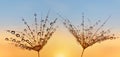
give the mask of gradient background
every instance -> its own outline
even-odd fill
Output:
[[[33,24],[33,22],[32,22],[34,19],[33,14],[35,13],[39,14],[38,15],[39,20],[41,15],[45,16],[48,10],[51,9],[50,18],[53,18],[58,17],[59,20],[58,21],[59,27],[51,39],[49,40],[47,46],[46,44],[42,50],[41,49],[40,56],[43,57],[80,57],[82,49],[81,47],[76,41],[72,34],[70,34],[68,30],[64,27],[61,21],[61,18],[56,14],[59,13],[65,17],[72,21],[73,24],[80,24],[81,22],[81,13],[84,12],[85,14],[85,18],[89,18],[93,23],[97,20],[99,20],[99,19],[103,21],[109,16],[112,16],[105,27],[111,29],[112,33],[114,33],[118,36],[119,36],[120,28],[120,0],[0,0],[0,57],[37,57],[37,52],[33,51],[24,50],[14,46],[8,42],[7,42],[3,39],[6,37],[10,37],[10,35],[4,31],[8,29],[22,31],[25,26],[21,20],[23,18],[25,18],[28,22],[29,24]],[[120,39],[115,39],[117,40],[108,40],[101,43],[97,43],[94,45],[85,50],[84,57],[120,57]]]

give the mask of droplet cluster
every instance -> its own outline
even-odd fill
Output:
[[[51,37],[56,30],[57,26],[55,25],[57,18],[56,18],[52,21],[53,22],[49,21],[48,17],[49,17],[47,13],[47,17],[46,15],[45,19],[42,19],[42,17],[39,23],[37,19],[37,14],[34,14],[34,18],[35,16],[34,21],[35,19],[34,23],[34,27],[29,26],[27,22],[26,23],[25,19],[22,19],[22,20],[24,23],[26,27],[27,28],[24,28],[23,32],[21,32],[13,30],[7,30],[7,32],[8,32],[15,36],[16,37],[11,37],[5,38],[6,41],[10,41],[14,43],[15,45],[15,46],[23,48],[23,49],[32,50],[38,51],[42,49],[43,47]]]
[[[63,25],[64,23],[65,27],[69,30],[69,32],[73,34],[73,35],[76,39],[79,44],[80,42],[80,44],[84,49],[88,47],[93,45],[94,44],[98,42],[103,42],[101,41],[109,40],[110,38],[110,40],[118,38],[114,36],[116,35],[110,33],[110,32],[109,28],[108,30],[104,30],[102,29],[105,24],[108,20],[109,18],[107,20],[100,25],[101,21],[99,20],[93,25],[88,25],[90,26],[86,25],[85,26],[84,19],[81,20],[83,20],[81,25],[77,26],[75,26],[72,24],[71,23],[69,20],[64,20]]]

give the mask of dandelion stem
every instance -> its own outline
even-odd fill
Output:
[[[38,57],[40,57],[39,51],[37,51],[38,53]]]
[[[86,49],[83,49],[82,52],[81,57],[83,57],[84,51]]]

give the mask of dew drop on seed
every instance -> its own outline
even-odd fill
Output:
[[[20,41],[15,41],[18,43],[20,43]]]
[[[41,35],[41,32],[38,32],[38,35]]]
[[[24,29],[25,33],[27,30],[28,29]]]
[[[20,34],[16,34],[16,37],[20,37]]]
[[[41,22],[44,22],[44,20],[41,20]]]
[[[25,41],[29,43],[29,40],[25,40]]]
[[[18,44],[15,44],[16,47],[18,47]]]
[[[52,25],[54,23],[52,22],[49,24]]]
[[[24,19],[21,20],[24,21]]]
[[[16,42],[16,40],[14,39],[11,40],[14,42]]]
[[[4,39],[7,41],[10,39],[6,38]]]
[[[10,32],[10,30],[7,30],[7,32]]]
[[[15,34],[15,31],[11,31],[11,34]]]

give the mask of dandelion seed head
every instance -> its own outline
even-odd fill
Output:
[[[107,40],[111,40],[116,39],[116,36],[113,34],[114,35],[110,34],[110,30],[102,30],[100,29],[104,26],[108,19],[104,22],[104,23],[99,26],[99,23],[102,21],[99,20],[93,25],[86,26],[83,20],[82,23],[79,25],[82,27],[77,26],[77,27],[72,24],[71,23],[69,20],[65,20],[63,23],[67,29],[68,29],[71,34],[73,34],[73,35],[76,39],[79,44],[84,48],[82,49],[85,49],[90,46],[91,46],[96,43],[99,42],[101,42]],[[95,27],[98,26],[98,28]]]
[[[40,51],[44,46],[45,45],[46,45],[48,41],[51,37],[52,35],[56,30],[56,25],[55,25],[57,18],[52,21],[49,20],[48,15],[47,15],[45,19],[41,19],[39,23],[37,19],[37,14],[36,13],[34,14],[35,18],[34,21],[35,19],[34,24],[35,22],[34,26],[30,27],[32,26],[29,26],[29,22],[28,24],[25,19],[22,19],[23,22],[26,27],[23,29],[23,32],[21,32],[13,30],[7,30],[7,32],[8,32],[15,36],[13,39],[13,37],[7,38],[5,38],[6,41],[10,41],[16,44],[13,44],[17,47],[19,47],[23,49],[29,50]]]

